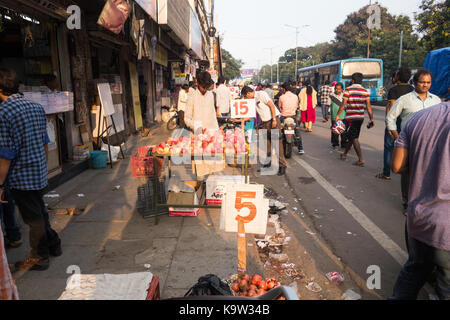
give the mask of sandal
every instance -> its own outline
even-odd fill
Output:
[[[347,156],[343,154],[340,155],[340,160],[345,161],[347,158]]]
[[[380,173],[375,176],[376,178],[389,181],[393,179],[390,177],[385,176],[383,173]]]
[[[364,162],[356,161],[357,162],[353,163],[354,166],[365,167],[365,163]]]

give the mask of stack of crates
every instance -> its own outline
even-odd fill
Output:
[[[160,177],[164,164],[164,158],[160,158],[151,156],[151,151],[152,147],[139,147],[135,155],[131,158],[132,174],[136,181],[138,201],[137,202],[137,211],[145,218],[155,217],[154,194],[154,178],[155,180],[153,162],[156,161],[156,171],[158,183],[158,194],[159,196],[158,203],[167,203],[166,184],[166,179]],[[168,214],[168,208],[162,208],[158,210],[158,214]]]

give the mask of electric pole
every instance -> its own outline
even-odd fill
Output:
[[[298,46],[299,36],[300,30],[299,32],[300,27],[298,26],[294,26],[286,24],[285,26],[292,28],[294,28],[296,31],[296,58],[295,75],[295,81],[299,80],[298,79]],[[303,25],[302,28],[304,27],[308,27],[311,25]]]
[[[264,48],[264,50],[270,50],[271,54],[270,52],[271,59],[270,57],[271,69],[271,83],[273,83],[273,49],[277,48],[279,46],[274,46],[276,47],[268,48]]]
[[[403,39],[404,31],[401,31],[400,38],[400,44],[399,61],[399,67],[400,69],[402,65],[402,61],[403,45]]]

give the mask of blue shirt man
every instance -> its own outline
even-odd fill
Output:
[[[46,159],[47,145],[49,141],[46,131],[46,119],[45,112],[42,106],[27,100],[18,92],[18,81],[15,73],[7,69],[0,69],[0,203],[5,203],[3,196],[7,188],[11,190],[12,195],[25,223],[30,227],[30,242],[31,252],[25,261],[17,262],[15,266],[19,270],[46,270],[49,266],[49,255],[58,256],[62,254],[60,240],[56,232],[51,228],[47,211],[43,199],[43,191],[47,184],[47,166]]]

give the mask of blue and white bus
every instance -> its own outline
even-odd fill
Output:
[[[379,59],[352,58],[350,59],[335,61],[309,67],[300,69],[298,71],[299,80],[303,82],[307,80],[317,89],[328,80],[332,83],[335,81],[338,82],[342,82],[346,88],[349,86],[352,74],[359,72],[364,74],[363,87],[369,90],[371,101],[375,102],[383,100],[384,89],[383,84],[383,61]]]

